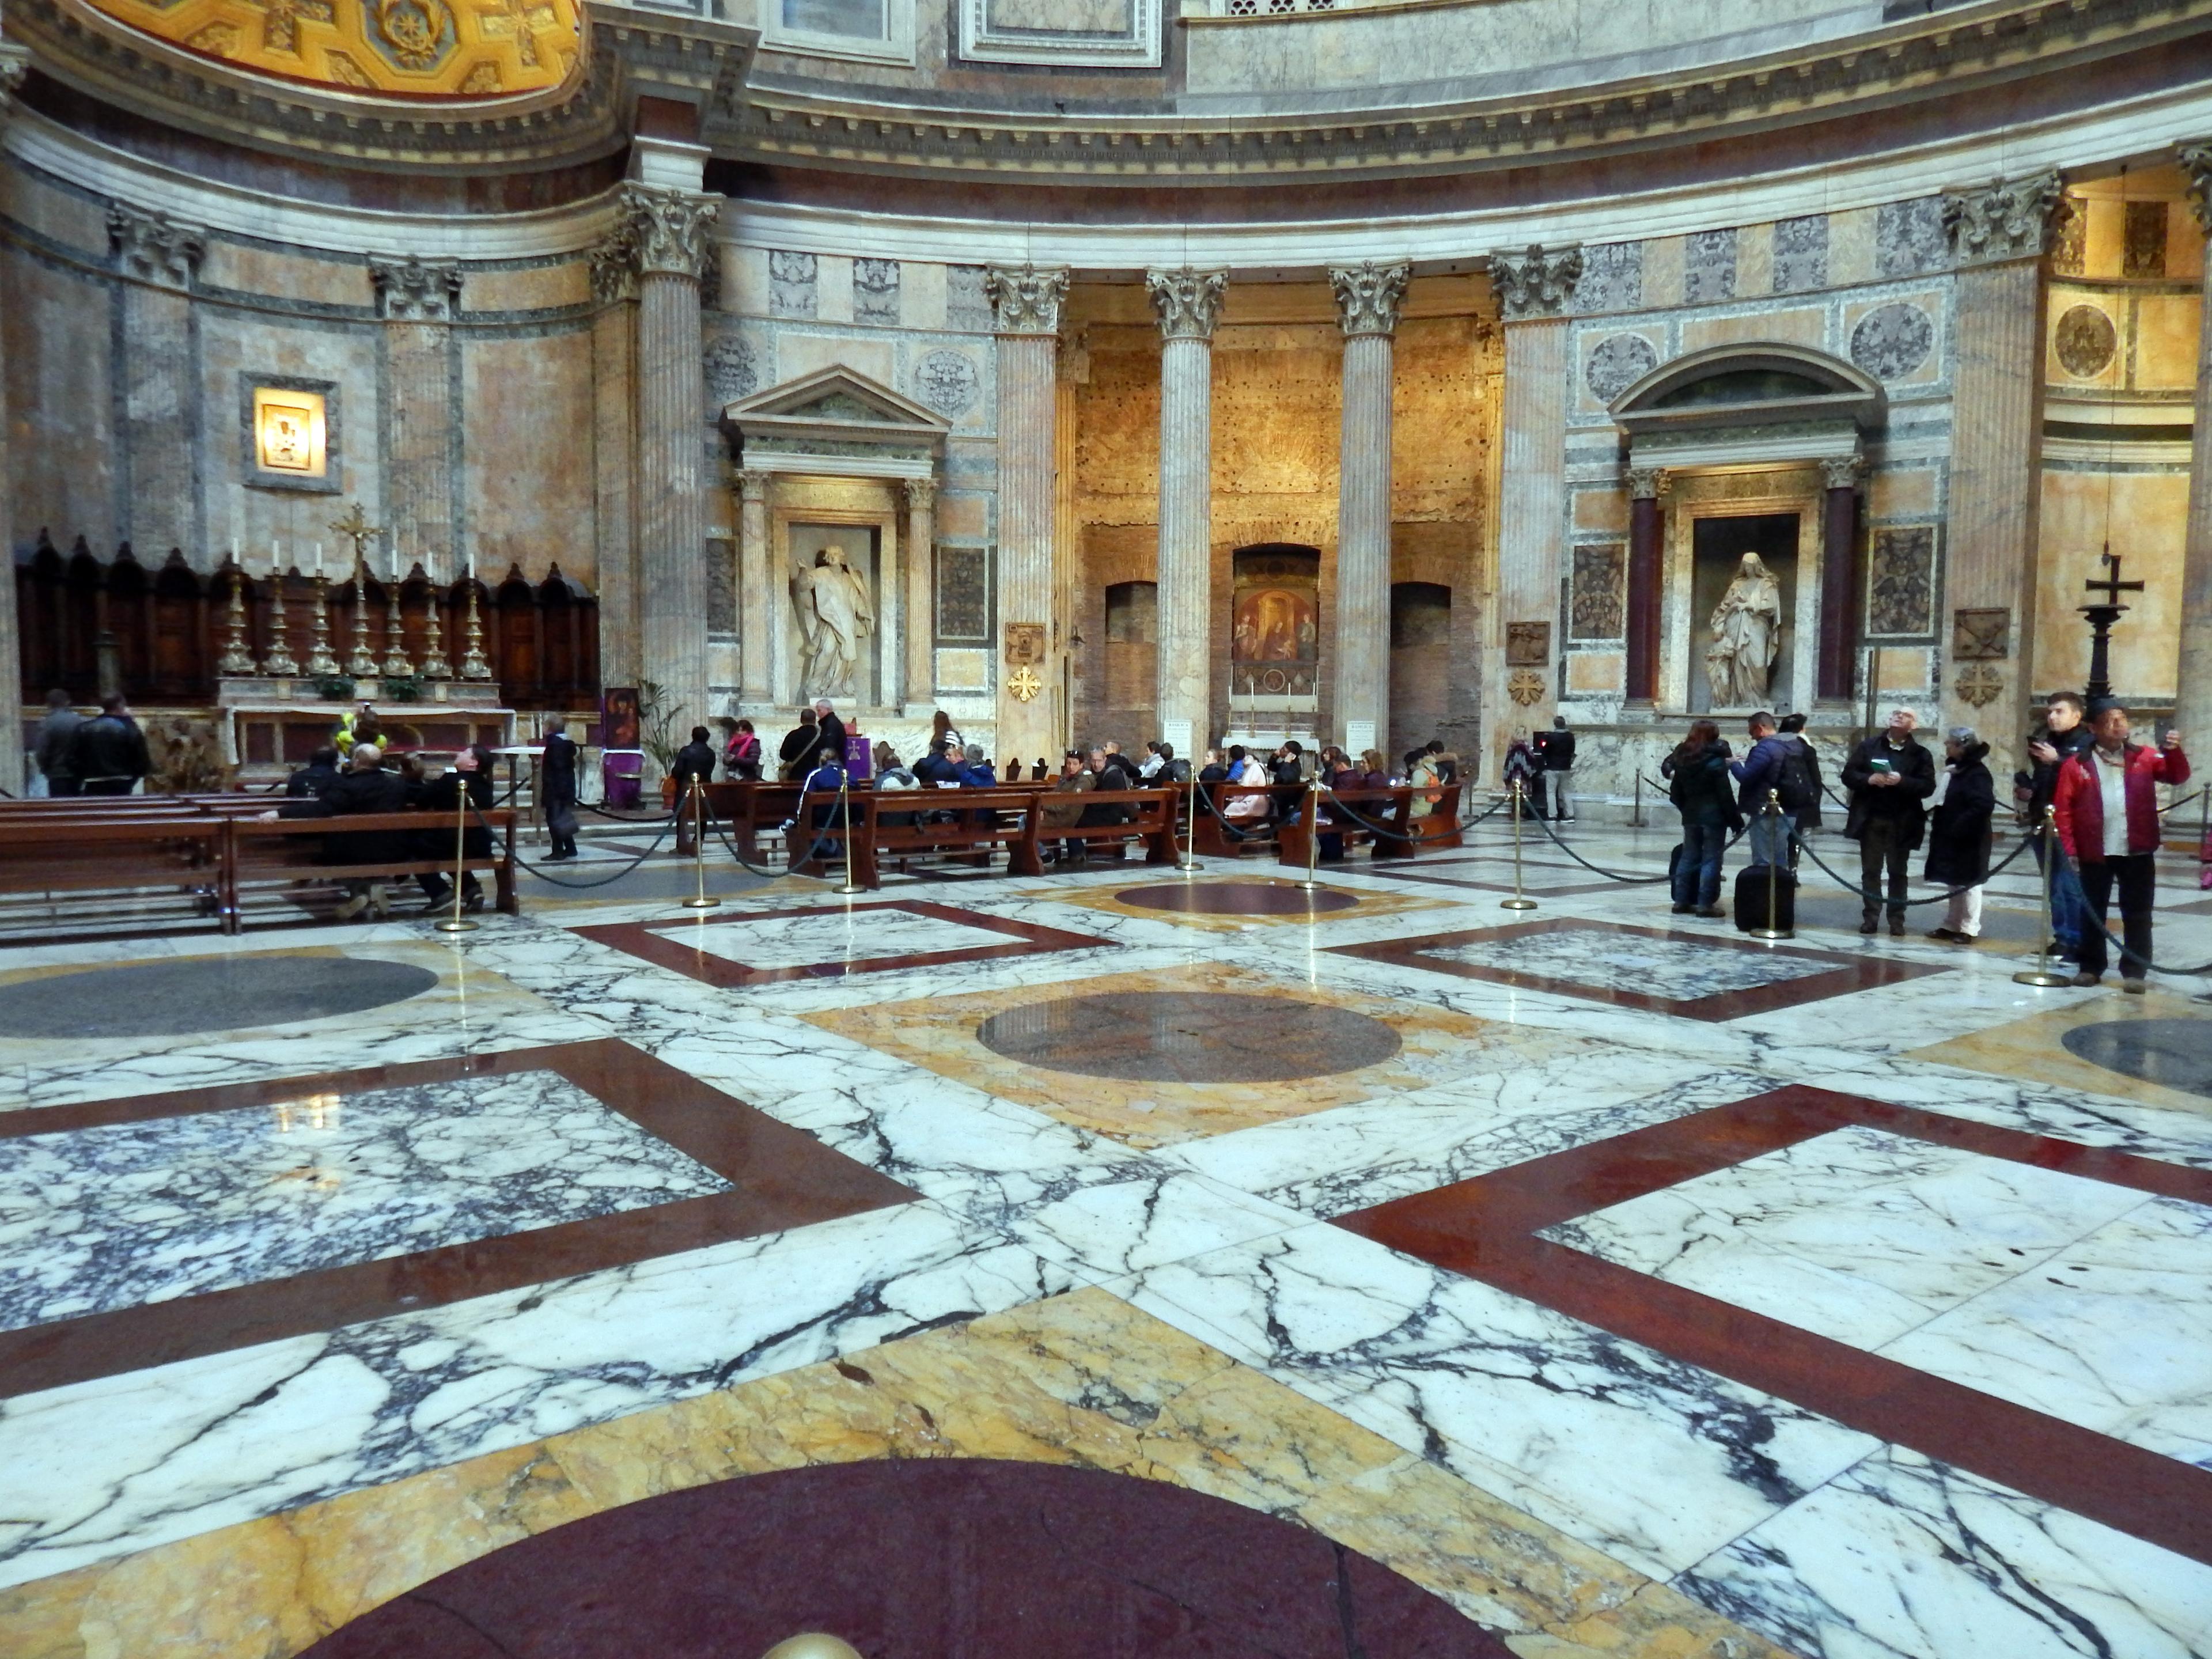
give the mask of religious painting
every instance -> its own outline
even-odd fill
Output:
[[[1234,642],[1237,659],[1247,662],[1293,662],[1314,656],[1318,642],[1318,614],[1314,595],[1281,587],[1266,587],[1240,595],[1234,611]]]
[[[1505,660],[1510,666],[1538,666],[1548,665],[1551,656],[1551,623],[1547,620],[1508,623]]]
[[[1618,543],[1576,546],[1572,554],[1571,599],[1569,623],[1571,639],[1577,641],[1615,641],[1625,636],[1625,547]]]
[[[2009,633],[2012,611],[2007,607],[1955,609],[1953,658],[1960,661],[1989,660],[2006,658],[2010,654]]]
[[[325,400],[321,393],[258,386],[253,389],[252,427],[258,465],[266,471],[313,478],[323,477],[326,471]]]
[[[1037,666],[1044,663],[1046,652],[1046,629],[1044,624],[1037,623],[1010,623],[1005,625],[1006,648],[1005,660],[1007,667]]]
[[[602,690],[600,703],[600,743],[605,750],[638,750],[641,746],[641,716],[639,689],[633,687],[608,687]]]
[[[1319,672],[1320,619],[1318,599],[1319,550],[1294,544],[1273,544],[1238,550],[1233,562],[1234,581],[1231,611],[1232,696],[1262,698],[1305,698],[1316,694]]]
[[[1931,631],[1935,526],[1924,525],[1881,528],[1874,532],[1869,586],[1867,632],[1872,635],[1921,635]]]

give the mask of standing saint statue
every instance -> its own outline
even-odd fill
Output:
[[[1778,654],[1781,609],[1780,585],[1756,553],[1747,553],[1711,618],[1711,641],[1705,656],[1713,708],[1757,708],[1768,700],[1770,676]]]
[[[802,693],[814,696],[848,697],[855,695],[856,672],[866,638],[873,633],[876,617],[865,580],[848,565],[843,550],[833,545],[819,550],[813,568],[799,570],[793,578],[793,592],[803,643]]]

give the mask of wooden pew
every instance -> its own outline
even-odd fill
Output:
[[[240,817],[220,820],[229,836],[230,854],[226,868],[228,933],[239,931],[239,893],[240,886],[381,880],[426,873],[451,876],[457,866],[452,844],[455,827],[453,817],[444,812],[409,811],[283,819]],[[421,841],[425,850],[415,856],[365,864],[336,864],[325,860],[322,837],[349,833],[401,831]],[[490,856],[463,860],[461,867],[494,875],[496,908],[507,915],[518,913],[513,854],[517,814],[514,808],[494,808],[481,813],[484,823],[504,838]],[[431,856],[426,831],[444,839],[447,851]]]
[[[1139,840],[1146,843],[1147,863],[1172,863],[1176,856],[1175,791],[1154,789],[1059,793],[1038,783],[989,787],[849,792],[854,880],[872,889],[880,887],[883,860],[927,854],[988,859],[996,846],[1007,848],[1009,875],[1036,876],[1044,872],[1040,848],[1044,841],[1092,844]],[[822,791],[805,797],[792,839],[794,860],[823,833],[812,828],[817,808],[835,813],[836,795]],[[1128,819],[1113,823],[1046,825],[1043,811],[1051,807],[1124,807]],[[839,858],[812,866],[817,873],[842,874]],[[810,868],[795,860],[793,871]]]
[[[1462,845],[1458,805],[1462,785],[1433,786],[1440,796],[1429,815],[1416,818],[1410,814],[1416,787],[1407,785],[1370,787],[1322,793],[1318,833],[1341,837],[1341,848],[1364,843],[1372,846],[1371,858],[1377,862],[1414,857],[1420,854]],[[1297,823],[1282,825],[1277,836],[1278,862],[1304,868],[1310,856],[1308,836],[1313,830],[1303,811]],[[1338,800],[1367,823],[1356,822],[1344,812],[1330,813],[1330,802]],[[1384,826],[1381,834],[1365,825]]]
[[[209,912],[222,917],[225,932],[235,931],[233,918],[225,908],[228,821],[216,816],[172,812],[166,814],[132,812],[102,820],[87,817],[15,813],[0,817],[0,893],[18,895],[176,890],[198,895]]]
[[[1300,808],[1309,788],[1304,785],[1246,786],[1224,781],[1198,786],[1204,799],[1199,805],[1199,822],[1190,834],[1199,854],[1217,857],[1240,857],[1248,853],[1264,853],[1275,848],[1279,821]],[[1263,793],[1270,797],[1270,816],[1264,819],[1233,819],[1226,817],[1226,804],[1231,798]]]

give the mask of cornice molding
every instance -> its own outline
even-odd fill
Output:
[[[1411,274],[1411,264],[1401,262],[1380,266],[1369,260],[1356,267],[1331,267],[1328,277],[1338,310],[1340,328],[1346,337],[1372,336],[1388,337],[1395,333]]]
[[[1996,180],[1981,190],[1949,193],[1945,199],[1944,222],[1961,267],[2041,258],[2049,249],[2055,228],[2073,210],[2064,200],[2063,174],[2053,169],[2026,179]]]
[[[1916,17],[1893,25],[1722,65],[1705,64],[1610,83],[1407,107],[1403,88],[1370,108],[1331,108],[1291,113],[1212,112],[1173,104],[1128,115],[945,106],[892,90],[780,82],[749,91],[733,128],[716,140],[719,154],[762,164],[952,177],[971,173],[1132,185],[1221,184],[1266,177],[1389,175],[1510,168],[1676,146],[1872,112],[1929,98],[1950,100],[2029,76],[2055,74],[2212,32],[2212,0],[2021,0]]]
[[[1041,270],[1030,264],[1018,267],[992,267],[986,272],[986,292],[994,306],[999,333],[1024,336],[1051,336],[1058,333],[1061,308],[1067,293],[1069,273],[1066,269]]]
[[[1164,339],[1210,341],[1218,324],[1225,294],[1228,273],[1221,270],[1202,270],[1188,268],[1147,270],[1146,276],[1146,289]]]

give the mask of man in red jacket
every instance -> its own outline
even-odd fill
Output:
[[[2105,920],[2114,888],[2118,888],[2126,952],[2122,963],[2124,989],[2141,994],[2152,949],[2154,857],[2161,836],[2154,785],[2183,783],[2191,776],[2179,732],[2168,731],[2160,748],[2130,744],[2128,711],[2116,702],[2103,702],[2092,713],[2095,744],[2067,759],[2059,768],[2054,800],[2057,832],[2069,866],[2077,872],[2087,905],[2076,986],[2099,984],[2108,959]]]

